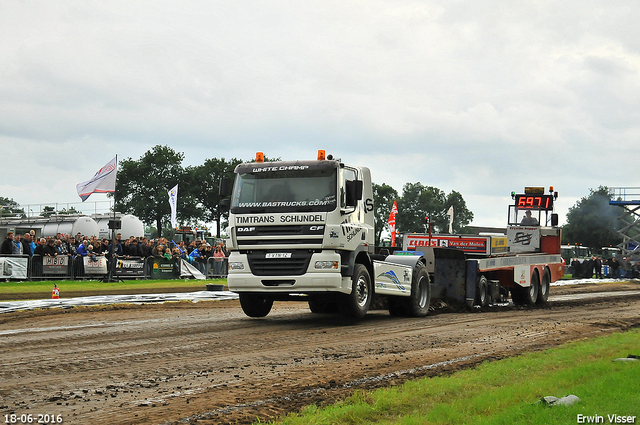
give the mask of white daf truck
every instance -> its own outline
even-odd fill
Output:
[[[511,290],[513,302],[532,305],[546,303],[550,283],[562,276],[564,269],[560,254],[560,230],[556,227],[515,227],[518,236],[512,245],[527,245],[516,253],[471,255],[463,250],[435,246],[430,242],[419,251],[382,255],[374,253],[374,208],[371,178],[369,168],[347,165],[320,150],[317,160],[264,162],[262,153],[257,153],[256,162],[236,166],[233,188],[226,180],[221,185],[222,206],[230,208],[227,247],[230,251],[227,283],[230,291],[238,293],[243,312],[251,317],[264,317],[270,312],[274,301],[307,300],[311,311],[319,313],[335,309],[347,317],[359,319],[366,315],[374,295],[386,298],[391,315],[419,317],[428,315],[431,296],[467,304],[484,306],[503,297],[504,289]],[[528,209],[540,212],[539,205],[534,203]],[[521,205],[515,212],[527,210],[527,205]]]
[[[389,309],[395,313],[418,316],[427,314],[430,300],[430,285],[424,262],[415,256],[382,256],[374,254],[374,212],[371,176],[368,168],[349,166],[319,150],[317,160],[262,162],[263,155],[258,153],[256,162],[237,165],[235,171],[236,177],[232,190],[225,190],[226,183],[221,185],[221,196],[230,195],[229,204],[230,209],[227,247],[230,251],[228,279],[229,290],[238,293],[243,311],[250,317],[262,317],[268,315],[275,300],[306,299],[312,311],[321,312],[328,306],[337,304],[339,311],[347,317],[361,318],[366,314],[374,294],[391,296]]]

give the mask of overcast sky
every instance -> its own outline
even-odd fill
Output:
[[[0,3],[0,194],[24,205],[79,203],[75,184],[87,180],[113,157],[137,159],[158,143],[185,154],[185,165],[201,165],[207,157],[251,159],[257,151],[287,160],[313,159],[320,148],[349,164],[369,166],[375,183],[388,183],[400,192],[407,181],[461,193],[479,226],[505,226],[511,191],[521,192],[525,186],[554,186],[560,195],[555,206],[563,224],[569,207],[598,186],[638,186],[640,116],[640,3],[628,1],[402,1],[161,1],[4,1]],[[106,200],[106,194],[93,194],[87,202]]]

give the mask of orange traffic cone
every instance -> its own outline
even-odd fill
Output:
[[[52,291],[52,299],[59,299],[59,290],[56,284],[54,284],[54,287]]]

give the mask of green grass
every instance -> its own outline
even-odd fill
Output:
[[[81,280],[48,281],[0,282],[0,300],[11,300],[11,294],[29,294],[29,299],[35,299],[50,298],[52,289],[55,283],[60,288],[60,296],[63,297],[65,292],[80,292],[101,293],[113,295],[117,295],[120,291],[141,290],[147,290],[151,293],[155,293],[167,289],[172,289],[183,288],[191,290],[195,287],[201,287],[205,289],[206,284],[215,284],[226,283],[226,279],[190,280],[184,280],[176,279],[172,280],[126,280],[119,282],[102,282],[95,280],[79,281]]]
[[[613,362],[612,359],[640,353],[640,330],[626,332],[569,344],[541,352],[530,353],[496,362],[484,363],[476,368],[462,371],[447,377],[428,378],[409,382],[399,387],[383,389],[372,392],[359,391],[344,401],[323,409],[311,405],[300,414],[290,415],[278,423],[287,425],[310,424],[395,424],[411,425],[418,424],[576,424],[578,415],[602,415],[608,424],[607,414],[637,416],[635,423],[640,423],[640,362]],[[573,406],[546,407],[535,402],[547,395],[562,397],[570,394],[577,396],[582,400]]]

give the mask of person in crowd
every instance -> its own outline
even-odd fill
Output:
[[[593,262],[590,257],[585,257],[583,261],[583,267],[582,265],[583,274],[582,278],[592,278],[593,276]]]
[[[75,238],[72,236],[70,236],[66,238],[64,243],[65,243],[67,251],[69,255],[74,256],[76,255],[76,249]]]
[[[122,247],[123,254],[125,257],[129,257],[130,246],[130,242],[131,243],[129,239],[126,239],[123,244]]]
[[[611,275],[612,277],[617,279],[619,276],[619,270],[620,264],[614,256],[611,260],[610,266],[611,270]]]
[[[112,254],[115,257],[122,257],[124,254],[123,248],[122,246],[119,242],[117,238],[113,240],[111,244],[109,244],[107,250],[108,254],[108,258],[111,258]]]
[[[87,248],[87,257],[89,257],[92,261],[96,261],[97,255],[94,249],[93,245],[89,244]]]
[[[197,269],[203,273],[204,273],[204,269],[203,264],[201,261],[203,257],[202,253],[200,251],[199,246],[195,244],[195,240],[194,242],[194,248],[189,254],[189,260]]]
[[[147,256],[155,256],[155,248],[156,246],[154,241],[150,239],[150,240],[147,241]]]
[[[168,260],[172,260],[173,258],[171,251],[169,247],[166,247],[164,253],[164,258],[166,258]]]
[[[602,274],[602,261],[600,257],[596,256],[593,261],[593,264],[595,273],[595,277],[600,279],[603,277]]]
[[[30,242],[32,255],[34,253],[37,246],[38,239],[35,235],[35,231],[34,230],[30,230],[29,235],[30,233]]]
[[[164,245],[160,244],[158,244],[158,245],[154,247],[152,252],[154,257],[163,257],[164,255],[165,248]]]
[[[186,257],[185,253],[181,252],[179,248],[178,247],[174,247],[172,250],[172,258],[175,260],[182,259],[186,259]]]
[[[218,244],[215,248],[214,253],[213,251],[214,265],[214,275],[217,276],[222,276],[223,262],[224,257],[225,259],[225,254],[222,249],[222,244]]]
[[[43,256],[44,256],[44,250],[46,243],[46,239],[44,238],[40,238],[38,243],[34,251],[34,255]]]
[[[66,248],[66,247],[65,243],[64,245],[61,239],[56,239],[55,242],[56,249],[58,253],[58,255],[68,255],[68,252]]]
[[[58,255],[58,250],[56,246],[55,247],[55,242],[53,238],[51,238],[46,241],[46,245],[44,246],[43,251],[44,256],[53,257],[57,257]]]
[[[0,246],[0,254],[3,255],[12,255],[13,251],[13,242],[14,236],[13,232],[8,232],[5,239]]]
[[[131,257],[137,257],[139,256],[137,239],[135,237],[131,236],[129,239],[128,254]]]
[[[137,251],[138,249],[138,255],[141,257],[145,257],[145,258],[149,256],[149,251],[148,251],[146,238],[142,237],[139,241]]]
[[[15,234],[13,242],[12,253],[14,255],[22,255],[23,253],[23,248],[20,234]]]
[[[83,257],[88,255],[88,248],[89,244],[87,239],[84,239],[77,249],[77,255]]]
[[[31,236],[29,232],[25,233],[22,239],[23,249],[23,253],[29,256],[30,258],[33,254],[31,243]]]
[[[582,266],[578,258],[573,258],[570,264],[573,270],[572,276],[573,278],[577,278],[581,277],[581,272],[582,274],[581,268]]]

